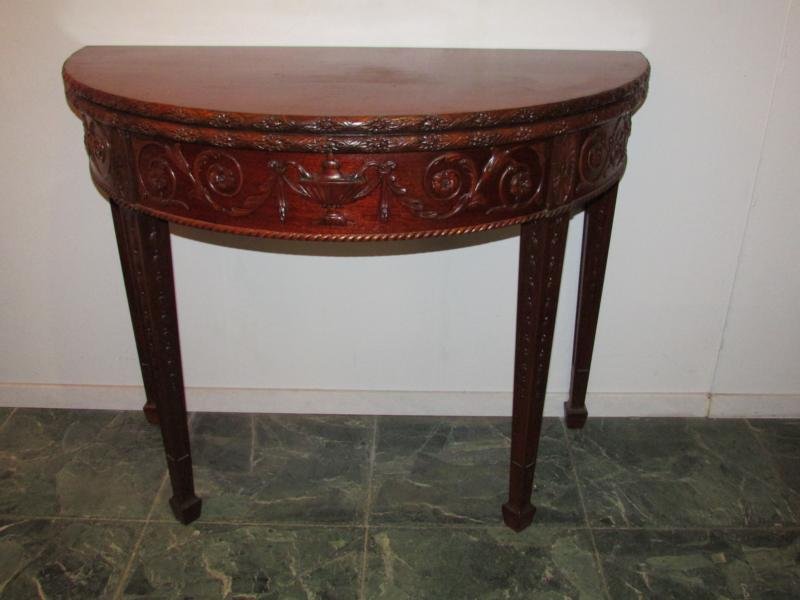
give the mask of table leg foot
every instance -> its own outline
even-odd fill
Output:
[[[564,402],[564,413],[566,426],[571,429],[579,429],[584,427],[588,417],[588,412],[585,406],[572,407],[568,402]]]
[[[170,506],[174,515],[179,522],[186,525],[198,519],[201,514],[202,500],[195,496],[190,496],[186,498],[179,498],[174,496],[169,499]]]
[[[536,511],[536,507],[529,503],[521,509],[516,508],[508,502],[502,505],[502,511],[504,523],[515,532],[521,532],[531,524]]]
[[[616,184],[602,195],[588,204],[585,210],[580,274],[569,399],[565,406],[565,418],[567,427],[572,429],[583,428],[588,415],[585,404],[593,350],[613,221],[617,189]]]
[[[143,407],[143,412],[148,423],[155,425],[159,424],[158,414],[156,404],[147,402]]]

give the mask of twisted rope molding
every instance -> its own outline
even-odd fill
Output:
[[[574,213],[584,205],[603,193],[618,182],[623,174],[624,170],[611,180],[591,192],[557,208],[542,210],[534,213],[481,224],[407,232],[369,233],[319,233],[285,232],[273,230],[247,228],[208,222],[174,215],[116,198],[99,182],[92,177],[98,188],[109,201],[148,215],[184,226],[222,233],[269,239],[301,241],[350,242],[393,241],[412,240],[482,232],[522,224],[528,222],[556,218]]]

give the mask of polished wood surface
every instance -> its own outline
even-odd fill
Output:
[[[368,120],[383,117],[418,117],[482,113],[504,115],[526,108],[535,109],[538,119],[548,113],[568,114],[601,106],[625,97],[649,68],[646,59],[638,52],[617,52],[377,48],[194,47],[99,46],[83,48],[68,59],[64,66],[64,80],[78,94],[100,104],[139,114],[225,126],[260,125],[262,129],[326,129],[320,117],[332,119],[329,130],[345,129],[336,121],[368,121],[351,126],[359,130],[394,129],[391,122],[370,124]],[[285,117],[295,124],[258,123],[267,116]],[[402,123],[409,129],[418,128],[412,123]],[[526,120],[523,113],[516,120]]]
[[[169,222],[231,233],[288,239],[351,241],[406,239],[459,234],[521,224],[509,499],[502,510],[505,523],[517,531],[528,526],[535,512],[531,498],[568,221],[575,212],[586,209],[572,388],[565,410],[568,426],[581,427],[586,417],[585,400],[618,183],[625,170],[631,117],[646,97],[650,65],[636,52],[428,49],[132,47],[84,47],[65,62],[63,75],[68,103],[83,122],[92,180],[110,203],[148,404],[144,407],[149,420],[160,423],[173,490],[170,503],[177,518],[186,524],[200,515],[200,501],[194,493],[169,243]]]
[[[615,52],[239,48],[151,48],[97,47],[82,49],[65,62],[63,73],[69,103],[85,123],[96,185],[107,196],[164,220],[231,233],[305,240],[384,240],[456,234],[507,226],[568,213],[613,184],[623,174],[631,114],[643,102],[650,68],[639,53]],[[368,83],[369,94],[357,82]]]

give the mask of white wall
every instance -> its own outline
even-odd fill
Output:
[[[758,393],[781,394],[796,394],[800,388],[800,237],[800,82],[800,3],[794,1],[787,24],[784,49],[780,54],[774,96],[744,237],[714,385],[714,392],[726,394]]]
[[[634,119],[628,173],[622,182],[590,389],[595,394],[632,399],[616,412],[706,414],[708,392],[736,395],[736,411],[751,412],[755,395],[783,394],[784,412],[800,414],[797,238],[798,152],[798,0],[584,1],[475,1],[368,1],[113,2],[62,0],[0,3],[0,94],[5,110],[0,148],[0,282],[0,392],[0,403],[80,403],[89,388],[38,388],[28,384],[139,385],[140,381],[108,208],[90,185],[80,125],[64,104],[60,64],[73,51],[86,44],[236,44],[452,46],[642,50],[653,64],[649,99]],[[488,243],[466,246],[453,239],[419,243],[414,249],[443,251],[401,255],[408,245],[316,246],[242,239],[174,229],[173,243],[186,382],[191,387],[288,388],[477,392],[448,396],[453,412],[508,412],[512,373],[517,237],[499,234],[477,237]],[[580,227],[578,218],[571,231],[550,383],[555,394],[567,391]],[[371,394],[357,407],[361,411],[387,411],[380,394]],[[435,410],[423,401],[413,412]]]

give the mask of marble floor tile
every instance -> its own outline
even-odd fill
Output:
[[[554,600],[604,598],[602,582],[598,573],[588,532],[539,526],[518,534],[504,528],[477,528],[455,527],[425,528],[369,528],[366,591],[365,598],[395,600],[407,599],[426,600],[458,599],[503,600],[529,599]]]
[[[315,527],[303,528],[244,525],[194,525],[150,524],[132,564],[121,598],[158,599],[214,598],[245,600],[342,599],[352,600],[356,598],[363,553],[363,530],[359,528],[338,528]]]
[[[773,460],[783,481],[793,493],[793,498],[795,502],[796,513],[800,515],[800,420],[779,420],[752,420],[746,421],[756,436],[761,442]]]
[[[143,518],[147,515],[166,469],[159,430],[146,423],[140,412],[69,410],[18,409],[0,434],[0,514],[35,516],[89,516]]]
[[[202,519],[214,521],[361,524],[366,500],[370,441],[373,434],[373,419],[368,417],[330,416],[215,414],[202,413],[195,416],[191,437],[196,489],[203,502]],[[166,499],[172,494],[166,485],[154,512],[154,518],[172,519]]]
[[[798,511],[789,491],[780,479],[769,458],[755,440],[745,421],[738,420],[676,419],[590,419],[583,430],[569,432],[573,456],[584,493],[587,514],[592,526],[659,527],[691,527],[772,526],[798,523]]]
[[[510,438],[510,419],[403,417],[383,417],[379,419],[372,489],[371,523],[385,524],[410,522],[478,524],[501,525],[501,506],[507,499]],[[559,523],[572,526],[583,525],[584,521],[561,423],[555,419],[546,419],[543,429],[535,480],[534,503],[538,508],[533,525]]]
[[[650,598],[683,600],[718,599],[795,599],[800,593],[800,531],[729,530],[713,531],[685,530],[663,531],[631,530],[605,530],[594,533],[611,597],[616,600]]]
[[[63,599],[111,598],[118,585],[143,523],[105,521],[37,520],[18,521],[0,520],[0,597],[4,599],[32,599],[36,598]]]

